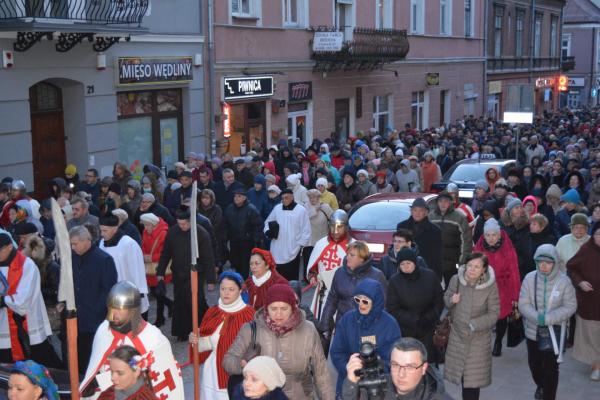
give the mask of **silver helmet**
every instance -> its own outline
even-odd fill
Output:
[[[331,216],[329,222],[330,225],[337,225],[341,224],[347,226],[348,224],[348,214],[343,210],[341,209],[337,209]]]
[[[112,309],[122,310],[129,309],[135,309],[141,307],[141,296],[137,287],[132,283],[128,281],[122,281],[115,284],[110,291],[107,298],[107,308]]]
[[[11,189],[14,190],[24,191],[26,190],[26,186],[23,180],[17,179],[15,180],[13,180],[11,184]]]

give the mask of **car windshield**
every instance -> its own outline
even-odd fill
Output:
[[[396,230],[396,225],[410,217],[410,208],[408,203],[392,202],[382,202],[370,203],[361,207],[350,216],[349,223],[351,229],[358,230],[364,230],[375,231],[380,230],[385,231]]]
[[[477,163],[473,164],[463,164],[457,165],[446,174],[444,180],[457,182],[464,181],[476,181],[484,178],[485,174],[485,171],[491,167],[489,164],[482,164]]]

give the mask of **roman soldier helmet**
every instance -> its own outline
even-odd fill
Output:
[[[142,320],[140,312],[141,302],[141,295],[137,287],[132,283],[128,281],[122,281],[114,284],[108,295],[107,300],[108,314],[107,319],[110,323],[112,328],[120,331],[124,329],[127,331],[131,330],[137,332]],[[119,325],[113,322],[114,310],[130,310],[130,317],[128,321]]]
[[[344,210],[340,209],[337,209],[331,216],[329,222],[330,225],[348,225],[348,215]]]
[[[17,179],[15,180],[13,180],[11,184],[11,189],[14,191],[20,191],[25,192],[26,190],[26,186],[23,180]]]
[[[331,216],[329,222],[329,231],[330,237],[334,239],[337,242],[348,236],[348,215],[344,210],[338,209]]]

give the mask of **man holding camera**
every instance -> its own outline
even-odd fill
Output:
[[[425,346],[415,338],[402,338],[395,342],[391,353],[390,364],[391,373],[387,377],[387,384],[384,390],[384,400],[408,399],[413,400],[446,400],[451,398],[445,392],[443,381],[438,371],[427,363],[427,352]],[[352,355],[347,365],[347,377],[343,384],[342,393],[342,400],[353,400],[358,399],[365,400],[369,398],[365,390],[361,390],[360,378],[354,372],[364,367],[358,353]]]

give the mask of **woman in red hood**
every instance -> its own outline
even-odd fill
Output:
[[[536,197],[530,195],[525,197],[522,203],[523,207],[526,211],[530,217],[538,212],[538,202]]]
[[[276,184],[279,184],[280,179],[279,175],[277,175],[275,166],[274,162],[270,160],[271,161],[264,162],[261,173],[266,176],[268,174],[275,176],[276,182]]]
[[[496,183],[501,177],[497,170],[493,167],[488,168],[485,173],[485,178],[489,186],[489,192],[493,194],[495,186]]]
[[[250,266],[251,274],[245,282],[245,287],[248,293],[249,298],[248,305],[253,307],[256,310],[264,306],[268,288],[276,284],[288,284],[288,281],[276,271],[276,264],[270,252],[259,248],[254,248],[251,253]]]

